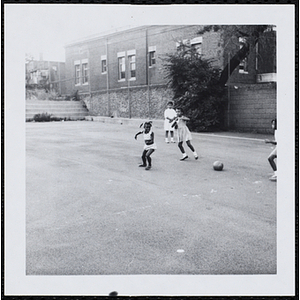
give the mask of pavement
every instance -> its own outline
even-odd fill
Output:
[[[26,123],[26,275],[95,275],[160,274],[276,274],[276,182],[268,181],[271,171],[267,158],[273,147],[263,141],[271,135],[231,133],[192,133],[192,142],[200,157],[196,161],[185,144],[189,158],[185,161],[179,161],[181,154],[176,144],[165,144],[162,121],[153,120],[153,129],[158,149],[152,154],[153,166],[149,172],[139,167],[143,145],[142,135],[136,141],[134,137],[142,120],[100,119],[91,121],[79,121],[40,123]],[[217,159],[224,163],[224,171],[214,171],[212,165]]]

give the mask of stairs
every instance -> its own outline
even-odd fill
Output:
[[[89,114],[87,109],[83,106],[82,102],[78,101],[62,101],[40,100],[26,100],[26,120],[31,119],[37,114],[47,113],[54,117],[63,118],[69,118],[73,120],[83,119]]]

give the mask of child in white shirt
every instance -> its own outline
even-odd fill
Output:
[[[151,128],[152,127],[152,123],[151,121],[140,124],[142,125],[139,126],[144,128],[142,130],[137,133],[136,132],[135,138],[136,140],[138,135],[143,134],[144,139],[145,143],[144,148],[142,155],[142,160],[143,164],[139,165],[139,167],[145,167],[145,170],[150,170],[152,166],[152,162],[151,155],[157,148],[156,144],[154,141],[154,133]],[[147,164],[147,160],[148,162],[148,167]]]

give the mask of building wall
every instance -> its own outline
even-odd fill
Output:
[[[229,129],[247,132],[272,133],[271,126],[271,120],[275,118],[277,110],[276,105],[276,84],[272,83],[267,84],[260,84],[244,85],[240,86],[236,89],[232,87],[230,90],[230,98]]]
[[[60,94],[66,94],[65,77],[65,62],[47,61],[38,61],[34,60],[29,62],[25,65],[26,71],[26,78],[28,79],[25,81],[29,84],[43,85],[47,85],[51,84],[50,89],[55,91]],[[32,79],[30,74],[34,72],[36,77]],[[46,76],[42,77],[40,72],[46,72]]]
[[[172,100],[172,91],[163,85],[157,85],[149,87],[145,86],[136,87],[132,87],[128,89],[117,90],[113,90],[108,93],[104,92],[106,91],[93,93],[91,97],[87,95],[82,97],[91,115],[105,116],[125,118],[157,119],[163,119],[164,115],[164,111],[166,108],[168,101]]]
[[[199,36],[196,32],[204,26],[150,26],[133,29],[127,31],[93,39],[70,45],[66,47],[66,69],[67,89],[71,95],[77,90],[82,93],[100,91],[108,89],[125,88],[129,86],[136,86],[167,83],[163,67],[164,59],[169,54],[176,52],[176,42],[182,41],[186,39],[192,39]],[[214,58],[213,65],[221,67],[223,59],[222,48],[220,41],[220,34],[207,32],[203,36],[202,48],[204,58]],[[74,61],[81,61],[88,58],[90,76],[88,85],[81,85],[75,86],[74,76],[75,74],[74,65]],[[125,52],[126,76],[125,80],[118,81],[118,52]],[[136,78],[133,80],[128,78],[129,71],[128,51],[135,50],[136,56]],[[148,55],[147,47],[155,47],[156,64],[148,68]],[[101,73],[101,56],[106,55],[108,69],[107,73]]]
[[[127,118],[163,118],[163,114],[167,101],[172,99],[172,91],[167,88],[167,80],[164,73],[163,60],[167,55],[176,52],[176,42],[194,38],[200,36],[196,33],[204,27],[196,25],[193,26],[146,26],[117,33],[91,39],[68,45],[66,49],[66,75],[67,93],[71,94],[78,90],[82,98],[93,115],[108,116]],[[276,87],[265,84],[255,85],[257,72],[256,55],[255,49],[251,49],[248,58],[248,74],[241,74],[237,68],[229,79],[230,91],[230,124],[229,129],[247,131],[268,132],[270,120],[276,115]],[[239,47],[238,40],[225,50],[222,32],[209,32],[202,34],[202,49],[203,57],[212,60],[213,66],[223,68],[228,62],[228,50],[235,54]],[[74,61],[88,60],[89,68],[89,84],[74,86]],[[136,58],[136,79],[128,80],[128,55],[129,50],[135,50]],[[126,79],[121,81],[118,80],[118,52],[124,52],[126,63]],[[156,64],[148,69],[147,47],[155,47]],[[105,54],[108,68],[106,73],[101,73],[101,58]],[[237,84],[239,88],[235,90],[233,86]],[[259,63],[263,63],[262,59]]]

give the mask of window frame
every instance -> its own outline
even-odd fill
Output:
[[[134,54],[130,54],[132,55],[128,55],[129,71],[128,69],[129,73],[129,80],[135,80],[136,78],[136,55]]]
[[[197,38],[193,38],[190,42],[191,48],[195,49],[198,54],[201,55],[203,54],[203,48],[202,50],[203,42],[203,38],[201,37],[195,37]],[[196,47],[199,45],[201,47]]]
[[[148,64],[149,68],[153,68],[156,64],[156,55],[155,57],[156,50],[156,46],[152,46],[148,48],[148,53],[149,57]]]
[[[82,62],[81,68],[82,74],[82,85],[87,85],[89,82],[89,73],[88,75],[89,68],[87,60],[86,62]]]
[[[107,72],[107,59],[106,55],[102,55],[101,58],[101,74],[106,74]]]
[[[75,74],[75,86],[79,86],[81,83],[81,75],[80,77],[81,73],[80,66],[80,61],[74,61],[74,65],[75,69],[74,68]]]
[[[126,80],[126,67],[125,52],[120,52],[117,54],[118,62],[118,81],[121,82]]]

